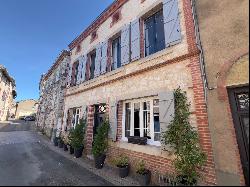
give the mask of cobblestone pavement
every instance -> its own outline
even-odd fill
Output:
[[[32,123],[21,121],[13,121],[8,124],[0,124],[0,185],[12,185],[16,186],[29,185],[40,185],[44,186],[48,185],[63,186],[111,186],[109,182],[91,172],[59,154],[53,151],[41,143],[36,132],[32,131]]]

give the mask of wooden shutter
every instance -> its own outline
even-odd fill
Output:
[[[81,77],[81,83],[85,81],[86,67],[87,59],[86,55],[83,55],[82,58],[82,64]]]
[[[175,110],[174,96],[174,92],[162,92],[160,93],[159,94],[159,116],[161,132],[161,144],[163,149],[165,149],[164,142],[162,138],[163,133],[167,130],[167,128],[170,123],[174,118]]]
[[[99,44],[96,49],[96,52],[95,65],[94,77],[98,77],[100,74],[101,63],[102,57],[102,48],[101,44]]]
[[[122,66],[128,64],[130,61],[130,23],[129,25],[125,25],[122,29],[121,34],[121,64]]]
[[[131,61],[134,61],[139,59],[140,57],[140,23],[139,19],[136,20],[131,23]]]
[[[118,102],[114,101],[110,103],[109,110],[109,117],[110,123],[109,138],[113,140],[114,141],[116,141],[117,129],[117,103]]]
[[[72,74],[72,65],[70,62],[68,68],[67,81],[67,87],[70,87]]]
[[[82,57],[80,57],[79,60],[78,71],[77,80],[77,84],[80,84],[81,82],[82,68]]]
[[[165,43],[166,47],[168,47],[176,44],[180,42],[181,40],[181,33],[179,16],[178,1],[179,0],[164,0],[163,3],[163,13],[164,21],[165,39]]]
[[[106,73],[107,63],[108,58],[107,54],[108,50],[108,41],[106,41],[102,43],[102,49],[101,47],[102,52],[101,63],[101,74],[102,74]]]

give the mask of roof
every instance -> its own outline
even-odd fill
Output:
[[[78,36],[68,45],[70,50],[71,50],[75,47],[88,36],[94,31],[104,22],[114,13],[123,5],[129,0],[116,0],[101,13],[82,33]]]
[[[51,66],[47,73],[42,75],[41,80],[42,81],[48,79],[48,78],[53,72],[60,64],[64,57],[69,56],[70,56],[70,52],[66,50],[63,50],[57,58],[53,65]]]
[[[2,71],[2,72],[7,79],[12,83],[13,87],[17,86],[16,85],[14,78],[11,77],[7,70],[4,66],[0,64],[0,71]]]

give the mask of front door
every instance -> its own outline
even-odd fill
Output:
[[[105,119],[106,106],[105,104],[101,104],[99,105],[95,105],[94,112],[94,121],[93,134],[93,138],[96,135],[98,127],[103,123]]]
[[[249,86],[245,86],[245,87],[229,89],[228,90],[230,101],[231,108],[234,124],[235,127],[237,140],[240,152],[241,161],[245,178],[246,184],[249,185]]]

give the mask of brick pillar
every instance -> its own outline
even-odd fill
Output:
[[[94,117],[94,106],[92,105],[90,106],[88,106],[87,118],[87,122],[86,137],[86,147],[87,155],[91,155],[92,154],[91,150],[92,151],[93,133]]]
[[[117,117],[117,139],[118,141],[121,140],[122,136],[122,122],[123,108],[123,103],[124,102],[120,101],[118,103],[118,108],[117,112],[118,110]]]

